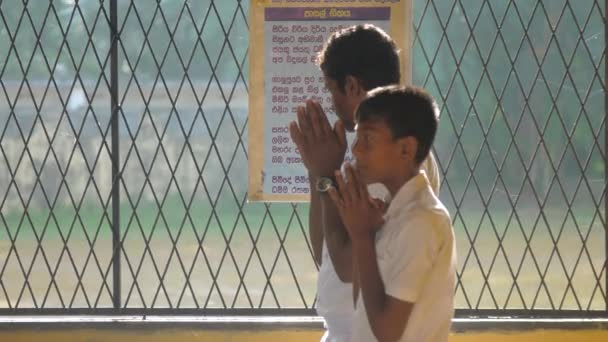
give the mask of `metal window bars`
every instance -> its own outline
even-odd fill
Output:
[[[247,141],[248,1],[101,2],[0,0],[0,84],[2,91],[0,129],[0,314],[248,314],[313,314],[316,272],[307,238],[307,205],[246,203]],[[599,1],[414,1],[413,82],[429,89],[441,104],[442,117],[435,148],[443,176],[441,198],[451,211],[458,240],[459,262],[456,298],[457,316],[607,316],[606,148],[606,3]]]

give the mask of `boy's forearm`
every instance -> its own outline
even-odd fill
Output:
[[[353,301],[353,305],[356,307],[360,287],[359,284],[359,276],[360,276],[355,258],[355,253],[351,251],[352,257],[352,287]]]
[[[360,276],[358,280],[364,303],[368,315],[371,321],[373,317],[377,317],[381,316],[384,310],[384,305],[386,297],[384,286],[380,274],[377,262],[377,258],[374,241],[370,238],[369,240],[359,241],[355,242],[353,247],[354,259],[357,265],[355,266],[358,273],[366,276]]]
[[[404,317],[392,317],[388,305],[389,298],[386,294],[385,287],[380,274],[374,240],[370,238],[360,241],[354,242],[353,247],[354,259],[356,263],[357,272],[361,275],[358,278],[362,299],[372,331],[379,341],[391,341],[399,338],[403,331],[403,327],[395,323]]]
[[[338,276],[341,281],[348,283],[352,282],[352,246],[347,232],[342,222],[337,209],[331,199],[326,193],[319,196],[322,209],[323,235],[327,246],[331,261]]]
[[[316,184],[317,178],[309,173],[310,193],[311,195],[309,211],[309,236],[315,261],[317,265],[321,265],[322,259],[322,248],[324,236],[323,231],[322,210],[320,200],[320,195],[316,189]]]

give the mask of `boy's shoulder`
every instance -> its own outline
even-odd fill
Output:
[[[416,196],[416,200],[411,201],[398,210],[398,214],[386,216],[383,238],[397,241],[405,239],[410,239],[414,236],[419,237],[430,234],[437,237],[444,236],[452,231],[451,219],[448,211],[441,201],[438,199],[430,189],[422,189]]]
[[[393,219],[409,221],[416,221],[421,219],[436,220],[441,220],[450,219],[449,213],[447,209],[441,201],[435,194],[429,186],[425,187],[421,187],[417,189],[411,200],[403,204],[399,211],[400,214],[394,215]]]

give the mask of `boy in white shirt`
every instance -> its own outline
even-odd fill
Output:
[[[438,124],[437,107],[431,96],[422,89],[410,86],[390,86],[372,90],[356,110],[356,141],[353,146],[353,154],[356,160],[356,169],[347,164],[344,172],[336,171],[337,188],[330,189],[329,193],[350,236],[353,258],[353,292],[356,304],[353,322],[352,341],[447,341],[453,314],[453,303],[456,274],[456,250],[453,230],[448,212],[433,192],[425,173],[420,171],[420,165],[427,157],[435,136]],[[383,183],[391,194],[392,200],[386,212],[370,198],[366,184]]]
[[[323,185],[333,176],[333,172],[343,164],[347,147],[345,131],[353,131],[355,110],[370,89],[400,82],[399,52],[395,43],[384,31],[373,25],[366,24],[353,26],[337,31],[329,37],[318,57],[319,66],[338,118],[333,130],[320,104],[313,101],[307,101],[306,106],[298,108],[297,120],[290,125],[290,133],[299,150],[309,175],[311,194],[309,214],[309,236],[315,261],[319,267],[316,310],[325,320],[326,331],[321,342],[350,342],[352,334],[352,318],[354,310],[351,294],[352,259],[350,239],[331,200],[324,191]],[[439,192],[439,170],[431,153],[422,166],[434,189]],[[370,185],[370,192],[375,198],[386,199],[387,190],[380,184]]]

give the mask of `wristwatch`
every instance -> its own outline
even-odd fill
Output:
[[[322,176],[317,179],[316,186],[316,190],[320,193],[325,193],[329,191],[329,189],[336,186],[335,179],[332,177],[326,177]]]

